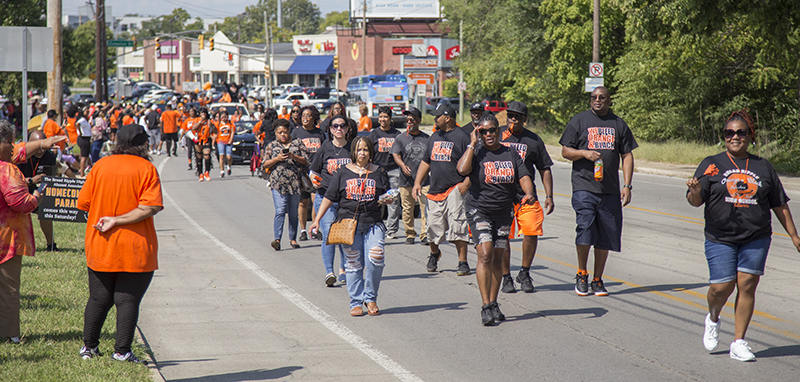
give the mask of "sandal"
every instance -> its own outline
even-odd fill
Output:
[[[271,245],[274,250],[279,251],[281,250],[280,241],[281,240],[276,240],[271,242]]]
[[[378,307],[376,302],[368,302],[367,301],[366,306],[368,310],[368,314],[371,316],[376,316],[380,314]]]
[[[360,306],[355,306],[357,307],[353,307],[350,311],[351,316],[356,317],[363,316],[364,313],[362,307]]]
[[[290,243],[291,247],[295,249],[300,248],[300,245],[295,241],[291,241]]]

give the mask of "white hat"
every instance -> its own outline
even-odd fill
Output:
[[[157,110],[157,104],[156,106],[155,104],[151,106],[151,110],[155,110],[153,111]]]

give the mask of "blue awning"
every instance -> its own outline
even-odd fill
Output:
[[[333,55],[313,55],[309,56],[297,56],[290,67],[287,72],[289,74],[305,74],[309,75],[318,74],[334,74],[335,70],[333,67]]]

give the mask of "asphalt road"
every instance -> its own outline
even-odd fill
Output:
[[[685,179],[637,173],[634,177],[633,203],[624,209],[623,252],[611,254],[604,277],[610,297],[581,297],[575,294],[574,214],[570,204],[569,164],[557,163],[554,167],[556,211],[547,217],[532,271],[536,293],[500,294],[499,303],[508,320],[495,327],[480,326],[480,299],[474,275],[457,277],[455,247],[446,244],[438,273],[425,272],[428,249],[418,244],[409,247],[400,240],[388,240],[385,271],[379,297],[380,317],[350,317],[346,287],[326,288],[318,241],[299,242],[304,247],[277,252],[271,249],[273,209],[271,196],[263,180],[251,177],[245,166],[235,166],[233,176],[199,184],[182,159],[158,157],[166,207],[156,218],[160,267],[143,302],[139,324],[145,339],[155,354],[158,377],[170,381],[249,381],[253,380],[374,381],[496,381],[500,380],[583,381],[704,381],[743,380],[793,381],[800,370],[800,298],[796,292],[800,257],[777,221],[766,272],[759,287],[755,313],[747,338],[758,360],[749,364],[729,359],[728,346],[733,339],[733,304],[723,311],[719,350],[710,354],[703,348],[702,337],[708,272],[703,254],[702,211],[685,202]],[[521,258],[521,240],[512,241],[512,274],[516,274]],[[477,255],[470,249],[469,260],[474,271]],[[800,198],[800,193],[791,190],[790,197]]]

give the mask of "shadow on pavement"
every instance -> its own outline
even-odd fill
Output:
[[[785,346],[773,347],[754,353],[757,358],[782,357],[783,356],[800,356],[800,345],[791,345]]]
[[[385,276],[381,277],[381,281],[392,280],[410,279],[414,278],[421,279],[427,279],[436,276],[439,272],[433,272],[431,273],[421,273],[401,275]]]
[[[669,284],[646,286],[637,287],[633,287],[619,291],[612,291],[615,295],[647,292],[656,291],[672,291],[689,290],[703,288],[708,286],[708,283],[696,283],[694,284]],[[606,285],[614,285],[611,283],[606,283]]]
[[[589,315],[591,316],[586,318],[600,318],[608,312],[605,308],[596,307],[598,308],[563,309],[546,310],[528,313],[518,316],[508,316],[506,321],[518,321],[532,319],[541,317],[573,315]]]
[[[231,373],[179,379],[169,379],[170,382],[194,381],[207,382],[228,382],[251,381],[274,379],[284,378],[291,375],[295,371],[303,368],[299,366],[288,366],[275,369],[263,369]]]
[[[387,314],[392,314],[415,313],[441,309],[444,310],[464,310],[463,306],[468,304],[465,302],[458,302],[456,303],[437,304],[421,305],[400,307],[382,308],[381,307],[380,311],[382,315]]]

